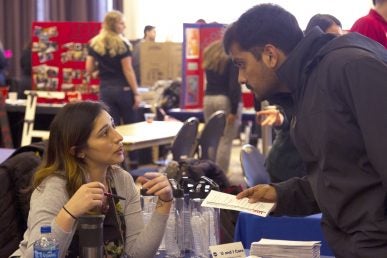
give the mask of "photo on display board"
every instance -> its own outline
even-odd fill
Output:
[[[197,28],[190,28],[186,29],[186,54],[187,58],[198,58],[199,56],[199,44],[200,38],[199,29]]]
[[[187,76],[187,85],[186,104],[189,105],[194,105],[198,103],[198,98],[199,98],[198,94],[199,90],[198,75],[191,75]]]

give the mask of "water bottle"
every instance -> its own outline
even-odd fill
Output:
[[[184,195],[183,198],[183,219],[184,223],[183,227],[184,231],[183,236],[183,249],[185,253],[189,255],[193,250],[193,244],[192,242],[193,238],[193,234],[191,226],[190,203],[190,192],[194,191],[194,189],[195,183],[189,178],[185,176],[183,176],[180,184],[183,190]]]
[[[103,223],[106,215],[100,214],[96,215],[88,215],[80,216],[79,219],[78,229],[79,235],[79,246],[80,258],[102,258],[104,254],[103,251]]]
[[[153,195],[150,195],[146,193],[147,191],[147,189],[143,188],[140,190],[141,198],[141,203],[144,221],[145,226],[147,224],[148,224],[155,209],[156,205],[157,198]]]
[[[193,234],[192,242],[193,244],[193,257],[209,257],[209,246],[219,244],[219,213],[218,209],[203,207],[201,205],[204,200],[211,190],[219,190],[218,184],[212,180],[204,176],[202,176],[199,181],[196,185],[194,191],[190,193],[190,207],[191,211],[190,216],[190,222]]]
[[[214,245],[218,245],[220,241],[220,234],[219,230],[220,226],[220,210],[216,208],[206,207],[202,207],[202,215],[207,221],[207,223],[209,227],[209,244],[210,246]],[[207,197],[207,196],[211,190],[215,190],[219,191],[219,186],[216,182],[209,178],[205,176],[202,176],[199,182],[196,187],[196,191],[202,192],[203,194],[201,198],[203,199]]]
[[[184,222],[183,212],[184,204],[184,194],[178,183],[173,179],[169,179],[173,190],[173,194],[174,198],[167,224],[164,237],[165,241],[165,249],[167,257],[174,258],[180,257],[184,257]]]
[[[34,243],[34,258],[59,258],[59,243],[52,237],[51,232],[51,226],[42,226],[40,231],[41,235],[39,239]]]

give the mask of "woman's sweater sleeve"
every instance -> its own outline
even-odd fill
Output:
[[[145,227],[144,223],[140,200],[140,195],[136,188],[133,180],[129,173],[122,170],[123,173],[118,173],[121,178],[115,181],[118,195],[126,195],[126,200],[120,202],[124,209],[126,227],[125,250],[129,257],[154,257],[162,240],[164,233],[168,216],[154,212],[148,224]]]
[[[27,224],[28,227],[24,235],[24,238],[20,244],[19,247],[23,257],[33,257],[33,243],[39,239],[41,226],[51,225],[52,231],[52,235],[59,243],[60,257],[64,257],[68,249],[76,229],[76,223],[71,232],[65,232],[55,223],[55,218],[63,206],[67,202],[68,198],[66,193],[65,182],[64,180],[53,175],[45,180],[38,189],[35,189],[31,197],[30,204],[30,209]]]

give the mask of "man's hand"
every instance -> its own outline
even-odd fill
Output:
[[[261,184],[245,190],[240,193],[236,196],[237,199],[241,199],[245,197],[249,198],[249,203],[262,202],[271,202],[269,203],[277,202],[277,194],[275,189],[273,186],[266,184]]]
[[[284,118],[280,111],[277,109],[270,109],[266,110],[260,111],[256,113],[257,120],[260,125],[264,126],[268,125],[273,126],[281,126],[284,120]]]

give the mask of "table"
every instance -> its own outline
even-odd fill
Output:
[[[123,141],[124,147],[127,151],[131,151],[160,145],[169,144],[171,143],[178,132],[183,125],[183,123],[178,121],[154,121],[150,123],[144,121],[131,124],[117,126],[116,129],[123,137]]]
[[[183,123],[179,121],[154,121],[151,123],[145,122],[141,122],[130,124],[117,126],[116,129],[123,137],[123,144],[126,151],[130,151],[142,149],[152,147],[152,161],[155,162],[159,157],[159,150],[158,146],[172,143],[175,137],[180,129],[183,125]],[[131,162],[127,159],[126,162],[128,164]],[[129,155],[125,155],[126,159]]]
[[[242,212],[240,212],[234,234],[234,241],[241,241],[245,249],[249,249],[252,242],[261,240],[261,238],[308,241],[321,241],[321,255],[328,256],[332,256],[333,254],[326,241],[323,235],[320,224],[321,218],[321,214],[318,214],[305,217],[276,217],[270,216],[265,218]]]
[[[15,101],[9,100],[11,99],[6,99],[6,109],[8,116],[9,123],[11,128],[11,132],[14,145],[14,147],[19,147],[20,145],[22,133],[26,107],[26,99],[18,99]],[[37,103],[36,110],[34,128],[38,130],[48,130],[51,122],[57,113],[65,104],[61,104]],[[138,114],[137,117],[143,120],[143,112],[149,112],[149,106],[144,104],[143,104],[140,109],[137,109]]]

